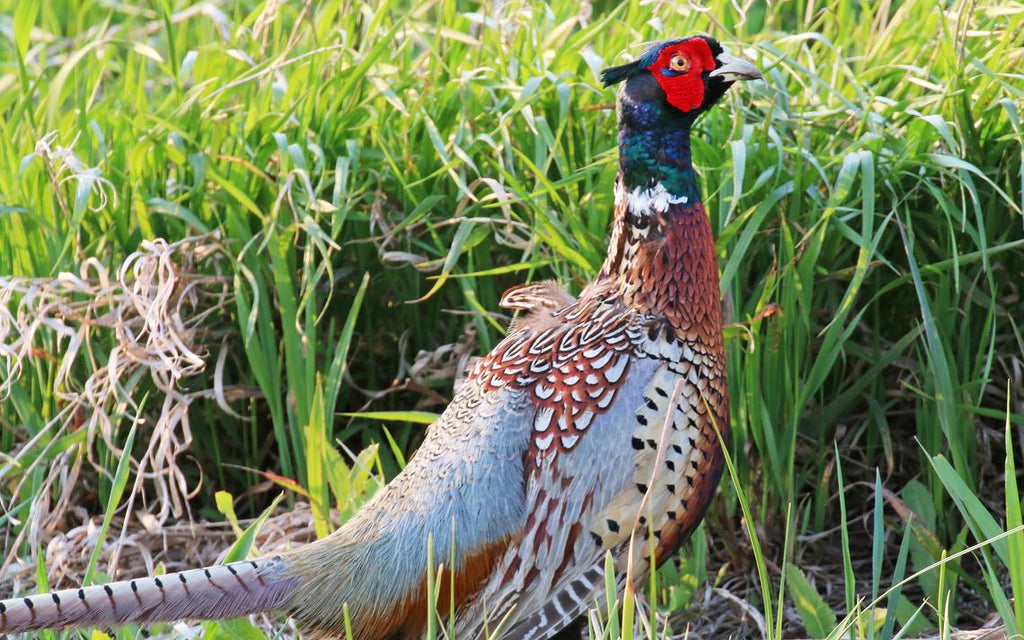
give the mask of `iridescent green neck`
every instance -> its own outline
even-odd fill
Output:
[[[683,199],[692,204],[700,201],[700,191],[692,164],[690,140],[690,131],[693,119],[668,106],[664,99],[636,101],[627,89],[620,95],[619,112],[619,180],[624,193],[653,188],[660,184],[664,191],[679,200]]]

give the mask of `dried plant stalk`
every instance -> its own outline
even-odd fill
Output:
[[[28,527],[34,537],[65,515],[81,467],[74,448],[51,459],[38,446],[45,438],[52,442],[70,430],[87,429],[85,452],[98,473],[110,474],[93,461],[94,444],[99,437],[109,449],[120,455],[114,427],[124,417],[141,422],[139,381],[147,377],[157,391],[155,419],[145,433],[149,444],[144,455],[131,461],[137,477],[128,508],[146,480],[154,488],[157,521],[162,522],[172,513],[178,518],[186,511],[189,486],[176,461],[192,442],[188,407],[197,398],[213,397],[225,407],[224,386],[219,380],[210,390],[186,390],[183,382],[204,372],[211,348],[218,340],[209,320],[221,314],[233,300],[231,279],[221,271],[227,257],[216,233],[170,243],[161,239],[146,241],[113,272],[95,258],[85,259],[77,274],[63,272],[55,278],[0,277],[0,401],[8,397],[31,363],[44,358],[57,362],[51,391],[60,411],[40,430],[31,436],[19,449],[2,460],[0,480],[15,479],[11,503],[15,504],[23,481],[37,464],[50,464],[48,477],[58,482],[63,493],[55,505],[48,504],[50,492],[42,491],[30,512],[36,526]],[[153,394],[146,409],[153,409]]]

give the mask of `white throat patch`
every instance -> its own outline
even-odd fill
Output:
[[[625,202],[630,212],[638,217],[652,212],[665,213],[672,204],[686,204],[689,199],[685,196],[679,196],[671,193],[664,187],[662,183],[658,183],[652,187],[637,187],[630,192],[625,192],[621,184],[617,183],[615,187],[615,203],[617,207]]]

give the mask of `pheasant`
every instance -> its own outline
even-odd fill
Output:
[[[597,277],[575,299],[551,283],[509,291],[502,305],[524,311],[502,342],[476,363],[407,466],[333,535],[278,556],[0,601],[0,634],[39,629],[234,617],[262,611],[285,611],[322,638],[342,634],[347,610],[355,640],[420,638],[426,628],[428,539],[438,558],[447,559],[436,609],[442,616],[453,610],[456,637],[466,640],[494,636],[505,638],[550,638],[577,622],[604,592],[604,557],[611,552],[620,590],[630,577],[638,586],[651,569],[668,559],[699,523],[720,479],[723,462],[721,438],[728,439],[728,405],[717,260],[710,226],[691,161],[690,131],[695,119],[718,101],[735,81],[762,77],[752,64],[731,56],[711,37],[697,36],[654,43],[633,62],[602,71],[604,85],[622,84],[618,93],[619,169],[615,184],[615,209],[607,256]]]

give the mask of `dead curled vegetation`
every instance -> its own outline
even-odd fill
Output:
[[[85,460],[100,474],[111,475],[95,459],[94,445],[98,438],[117,456],[125,454],[119,447],[128,423],[137,425],[148,444],[142,453],[129,452],[134,483],[128,502],[128,514],[145,486],[150,519],[161,524],[172,514],[178,518],[186,512],[190,488],[177,462],[192,442],[188,407],[199,398],[212,398],[227,412],[231,391],[224,388],[221,374],[226,353],[213,321],[234,301],[230,274],[223,273],[228,257],[216,233],[170,243],[161,239],[146,241],[113,271],[94,258],[83,260],[78,273],[62,273],[54,278],[0,278],[0,401],[10,398],[34,360],[45,359],[57,363],[50,388],[57,411],[15,454],[0,456],[0,479],[13,485],[11,504],[15,504],[26,480],[37,465],[48,464],[46,485],[29,511],[35,525],[21,529],[35,537],[54,529],[73,506],[71,500]],[[85,429],[83,457],[75,446],[50,458],[46,451],[62,436]],[[218,352],[211,388],[190,389],[187,382],[205,372],[214,352]],[[53,485],[62,490],[57,501],[50,500]],[[20,538],[4,545],[9,549],[19,549]],[[157,391],[143,401],[150,384]]]

